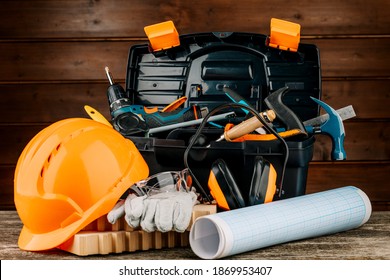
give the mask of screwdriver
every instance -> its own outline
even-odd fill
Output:
[[[240,124],[233,127],[229,130],[224,132],[216,141],[221,141],[225,139],[227,141],[231,141],[242,136],[252,132],[262,127],[263,125],[257,118],[256,116],[248,119]],[[254,109],[247,100],[246,100],[240,95],[236,92],[228,87],[224,87],[223,90],[228,98],[234,102],[234,103],[239,104],[245,105],[250,108]],[[276,117],[275,111],[271,110],[267,110],[267,111],[260,113],[263,118],[267,123],[271,123]],[[247,114],[250,112],[244,108],[240,108]]]
[[[263,124],[258,120],[259,119],[255,116],[248,119],[233,127],[229,130],[224,132],[216,141],[221,141],[225,139],[227,141],[231,141],[237,138],[252,132],[256,130],[258,128],[263,126]],[[260,114],[267,123],[271,123],[276,117],[275,111],[271,110],[267,110],[265,111],[260,113]]]

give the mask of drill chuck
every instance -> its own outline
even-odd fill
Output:
[[[131,105],[131,102],[125,95],[124,89],[119,85],[115,84],[116,85],[110,85],[107,90],[107,94],[110,110],[111,113],[115,115],[115,111],[116,112],[124,107]]]
[[[110,109],[110,110],[112,117],[115,117],[121,113],[121,109],[132,105],[130,100],[131,99],[127,98],[126,93],[122,86],[114,82],[114,81],[108,67],[105,67],[105,71],[110,84],[107,90],[107,96]]]

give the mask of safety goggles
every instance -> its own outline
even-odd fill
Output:
[[[136,193],[139,197],[144,195],[151,196],[160,193],[181,191],[186,192],[190,191],[192,184],[192,179],[188,169],[187,168],[181,171],[170,171],[158,173],[147,178],[143,180],[137,182],[130,188],[130,192]]]

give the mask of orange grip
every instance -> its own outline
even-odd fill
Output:
[[[208,181],[208,185],[210,192],[210,193],[216,202],[219,207],[225,210],[230,210],[228,203],[221,189],[215,176],[213,172],[210,172],[210,175]]]
[[[268,184],[266,193],[264,201],[264,203],[272,202],[273,200],[273,198],[276,192],[276,185],[275,183],[277,178],[277,174],[275,169],[271,163],[270,166],[270,170],[268,176]]]
[[[158,107],[144,107],[144,109],[145,113],[150,114],[154,113],[158,111]]]
[[[175,110],[179,108],[182,104],[186,102],[187,98],[188,97],[183,96],[171,103],[161,110],[161,112],[170,112]]]

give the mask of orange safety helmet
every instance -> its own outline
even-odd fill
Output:
[[[40,131],[27,145],[20,156],[16,166],[14,182],[14,197],[16,208],[20,218],[24,225],[20,234],[18,244],[21,249],[32,251],[44,250],[54,248],[66,241],[88,224],[111,210],[124,192],[136,182],[146,178],[149,174],[148,166],[140,153],[132,142],[113,129],[108,126],[89,119],[77,118],[70,118],[55,123]]]

